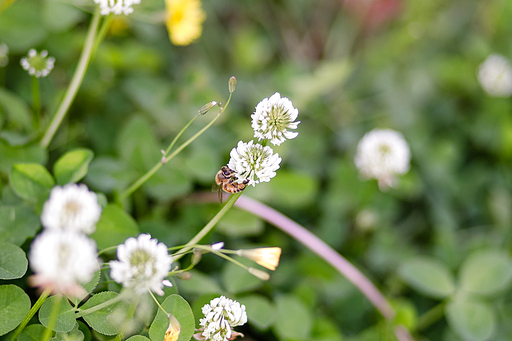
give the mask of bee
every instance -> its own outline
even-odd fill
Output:
[[[233,170],[226,166],[223,166],[219,172],[215,175],[215,181],[218,186],[218,192],[219,200],[222,204],[222,190],[228,193],[238,193],[244,190],[249,182],[248,178],[244,180],[241,183],[237,182],[238,178],[237,173]]]

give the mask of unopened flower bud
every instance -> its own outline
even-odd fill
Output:
[[[268,269],[274,271],[279,263],[281,252],[281,248],[277,247],[266,247],[262,248],[251,249],[245,250],[241,249],[237,251],[237,255],[243,257],[247,258]]]
[[[169,322],[169,326],[165,333],[164,341],[174,341],[178,340],[181,330],[181,326],[178,320],[172,314],[168,314]]]
[[[191,261],[192,265],[194,265],[198,264],[202,257],[202,254],[200,250],[194,250]]]
[[[230,77],[228,85],[229,92],[232,93],[235,91],[237,81],[235,77],[233,76],[231,77]]]
[[[198,111],[199,114],[201,115],[205,115],[213,106],[217,105],[217,103],[216,101],[212,101],[202,106]]]
[[[176,276],[180,279],[183,280],[188,280],[192,277],[191,276],[190,272],[182,272],[184,273],[180,273]]]
[[[270,276],[269,274],[261,270],[250,267],[249,266],[248,271],[249,273],[257,277],[262,280],[266,281],[269,280]]]

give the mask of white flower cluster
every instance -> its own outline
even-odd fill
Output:
[[[265,98],[257,104],[255,111],[252,115],[252,127],[254,131],[254,137],[260,140],[268,141],[275,145],[280,145],[288,139],[292,139],[298,136],[298,132],[287,131],[290,129],[296,129],[300,121],[295,121],[298,116],[298,109],[294,108],[292,102],[287,98],[276,93],[269,98]],[[230,159],[227,166],[236,172],[235,178],[240,183],[248,179],[250,185],[254,186],[261,182],[268,182],[276,175],[276,171],[280,166],[282,160],[277,152],[276,154],[271,147],[251,141],[247,143],[239,141],[237,147],[233,148],[230,153]]]
[[[171,268],[172,257],[168,255],[168,247],[163,243],[159,243],[148,234],[140,234],[137,239],[132,237],[127,239],[124,244],[119,245],[117,249],[117,256],[120,261],[110,261],[111,276],[117,283],[121,283],[124,287],[132,289],[139,295],[145,293],[148,289],[160,295],[164,294],[163,289],[163,280],[168,274]]]
[[[133,11],[132,5],[136,4],[140,4],[140,0],[94,0],[95,3],[99,4],[100,9],[102,15],[108,15],[111,13],[118,15],[123,14],[127,15],[132,13]]]
[[[266,139],[275,145],[279,145],[288,139],[292,139],[298,136],[298,132],[291,132],[286,129],[297,129],[299,121],[294,122],[298,115],[298,109],[294,108],[292,102],[286,97],[281,98],[280,94],[277,92],[269,98],[266,98],[259,102],[254,113],[252,115],[252,127],[254,131],[254,137],[258,138],[258,140]]]
[[[74,296],[85,295],[85,290],[79,285],[90,281],[94,273],[100,268],[96,256],[96,243],[85,235],[94,232],[95,226],[101,215],[101,208],[98,203],[96,194],[89,191],[85,185],[69,184],[62,187],[57,186],[52,189],[49,199],[44,204],[41,216],[41,220],[44,230],[32,243],[29,258],[31,267],[35,274],[31,281],[33,285],[46,288],[51,287],[53,292],[69,294]]]
[[[365,178],[376,178],[382,191],[389,187],[393,187],[397,181],[396,174],[404,174],[408,172],[410,160],[410,151],[407,143],[399,132],[388,129],[383,130],[375,129],[370,132],[366,133],[357,146],[357,150],[355,158],[355,163],[360,172],[361,176]]]
[[[58,230],[71,230],[82,233],[89,234],[94,232],[96,227],[95,225],[99,220],[102,210],[98,203],[97,196],[94,192],[89,191],[86,185],[82,184],[68,184],[63,187],[56,186],[52,190],[48,201],[44,204],[41,216],[42,225],[47,229]]]
[[[204,318],[200,319],[200,322],[202,333],[195,335],[196,339],[211,341],[223,341],[232,340],[237,336],[243,335],[241,333],[235,332],[232,328],[243,325],[247,322],[247,316],[244,305],[242,305],[238,302],[222,296],[209,301],[211,302],[202,307],[202,311],[205,316]]]
[[[48,57],[48,51],[44,50],[39,54],[35,49],[30,49],[27,57],[23,57],[20,62],[20,63],[24,70],[28,71],[29,75],[34,76],[37,78],[46,77],[54,67],[55,59],[54,57]]]
[[[249,180],[249,184],[253,186],[260,182],[268,182],[276,175],[276,171],[279,167],[282,160],[278,153],[274,154],[272,149],[268,146],[264,147],[261,145],[252,141],[245,143],[239,140],[237,147],[232,149],[230,153],[231,158],[227,166],[238,174],[240,180]]]
[[[479,66],[478,75],[478,79],[482,87],[489,95],[497,97],[509,97],[512,93],[512,67],[509,61],[503,56],[496,54],[492,54]]]

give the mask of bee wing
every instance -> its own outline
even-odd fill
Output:
[[[212,186],[212,192],[217,192],[219,201],[219,202],[221,205],[223,200],[222,195],[222,186],[215,183]]]

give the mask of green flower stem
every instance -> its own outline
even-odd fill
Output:
[[[116,250],[118,246],[116,245],[117,246],[112,246],[99,251],[98,254],[98,256],[104,253],[114,250]]]
[[[114,304],[122,300],[128,295],[126,290],[125,292],[123,292],[117,296],[109,300],[90,308],[77,312],[76,317],[78,318],[95,312],[109,306]]]
[[[49,320],[47,328],[46,328],[42,338],[41,341],[47,341],[52,336],[53,330],[56,324],[59,313],[60,307],[60,303],[62,299],[62,295],[59,294],[55,296],[56,298],[51,310],[51,314]]]
[[[33,306],[32,306],[30,310],[16,330],[12,335],[10,339],[10,341],[16,341],[23,330],[28,323],[39,309],[45,301],[51,292],[51,288],[47,288],[40,296]]]
[[[116,336],[115,341],[122,341],[123,337],[131,322],[137,307],[140,296],[137,295],[131,303],[128,312],[127,311],[126,319],[123,324],[120,330]]]
[[[176,261],[180,259],[186,252],[194,247],[205,235],[209,233],[216,224],[227,212],[235,203],[240,196],[241,196],[243,192],[238,192],[240,193],[232,194],[228,200],[222,208],[206,226],[195,236],[189,241],[177,255],[173,255],[173,260]]]
[[[106,35],[108,28],[109,28],[113,18],[113,14],[111,12],[105,19],[103,22],[101,27],[97,35],[95,40],[93,49],[92,54],[93,55],[95,54],[99,46]]]
[[[192,142],[196,139],[210,127],[220,116],[227,106],[227,105],[221,110],[217,116],[210,121],[206,126],[193,136],[177,148],[173,153],[168,156],[163,160],[158,162],[155,166],[140,178],[134,182],[131,186],[119,195],[118,201],[122,203],[122,202],[136,190],[164,165],[164,164],[168,162]],[[166,153],[171,149],[178,137],[179,137],[192,121],[178,134],[178,135],[173,141],[167,150]],[[231,97],[231,93],[228,100],[228,104]],[[193,120],[197,117],[196,115]]]
[[[416,331],[420,331],[425,329],[431,325],[436,322],[444,316],[445,304],[446,306],[445,302],[441,302],[441,303],[428,310],[428,311],[418,318],[418,320],[416,326]]]
[[[165,152],[164,156],[166,157],[178,139],[183,133],[190,125],[199,115],[195,115],[182,130],[178,133],[169,146]]]
[[[72,103],[76,95],[81,84],[91,58],[97,30],[99,24],[100,14],[99,6],[95,12],[90,26],[88,31],[83,50],[76,69],[69,86],[62,101],[47,130],[41,141],[41,145],[47,149],[58,128],[62,122]]]
[[[35,77],[32,77],[32,90],[33,108],[35,116],[34,117],[34,125],[36,130],[38,130],[40,125],[41,119],[41,108],[40,95],[40,91],[39,78]]]
[[[161,308],[162,312],[166,314],[167,317],[169,315],[164,308],[163,308],[154,295],[151,291],[152,290],[148,290],[148,291],[155,302],[159,308],[160,310]]]

